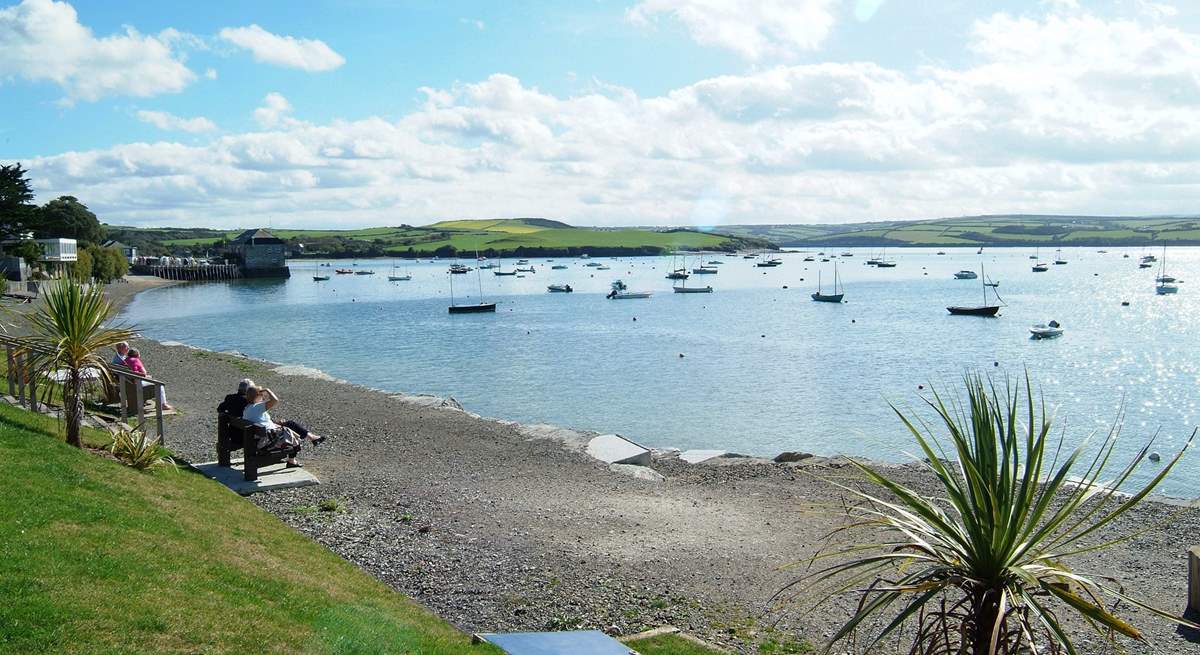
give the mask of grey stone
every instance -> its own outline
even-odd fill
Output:
[[[798,462],[813,457],[813,454],[794,451],[787,451],[776,456],[773,461],[776,463],[785,463]]]
[[[654,482],[662,482],[667,478],[650,468],[645,466],[625,464],[609,464],[609,470],[642,480]]]
[[[616,434],[607,434],[595,437],[588,442],[586,449],[587,454],[594,458],[609,464],[632,464],[642,466],[646,466],[651,463],[652,453],[647,449]]]

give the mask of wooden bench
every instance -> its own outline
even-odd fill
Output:
[[[244,475],[245,481],[254,481],[258,479],[258,471],[261,467],[286,461],[290,457],[296,456],[300,451],[299,446],[283,450],[273,449],[260,451],[257,446],[259,439],[266,436],[266,429],[241,418],[218,412],[217,450],[219,466],[231,467],[231,453],[235,450],[242,450]]]

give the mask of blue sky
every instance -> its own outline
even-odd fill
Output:
[[[15,54],[0,62],[0,162],[20,161],[31,170],[41,201],[64,193],[78,196],[109,222],[154,225],[281,225],[328,226],[418,223],[465,216],[548,216],[582,224],[714,224],[734,222],[830,222],[1016,211],[1112,214],[1195,212],[1200,152],[1200,10],[1195,4],[1130,0],[1011,0],[1006,2],[862,0],[640,0],[580,2],[179,2],[0,0],[0,50]]]

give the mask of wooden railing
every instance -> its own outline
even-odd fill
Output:
[[[112,380],[97,380],[103,387],[106,401],[118,401],[121,421],[126,422],[132,417],[137,419],[131,424],[135,427],[146,426],[145,403],[147,390],[156,398],[153,420],[158,442],[163,444],[165,437],[165,428],[162,404],[156,400],[163,397],[159,390],[167,386],[163,382],[137,374],[125,367],[109,364]],[[8,394],[18,400],[19,404],[33,411],[39,411],[43,403],[38,396],[38,379],[47,380],[50,372],[33,370],[31,353],[45,354],[49,351],[33,348],[20,339],[0,334],[0,343],[6,352]]]

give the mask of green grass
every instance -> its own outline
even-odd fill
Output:
[[[435,655],[499,652],[489,647],[471,647],[468,636],[228,490],[187,470],[143,473],[61,443],[56,421],[0,404],[0,554],[0,653],[311,653],[315,654],[412,653]],[[105,435],[87,430],[84,442],[103,443]]]
[[[721,655],[722,651],[715,650],[693,642],[673,634],[667,634],[646,639],[625,641],[625,643],[642,655]]]

